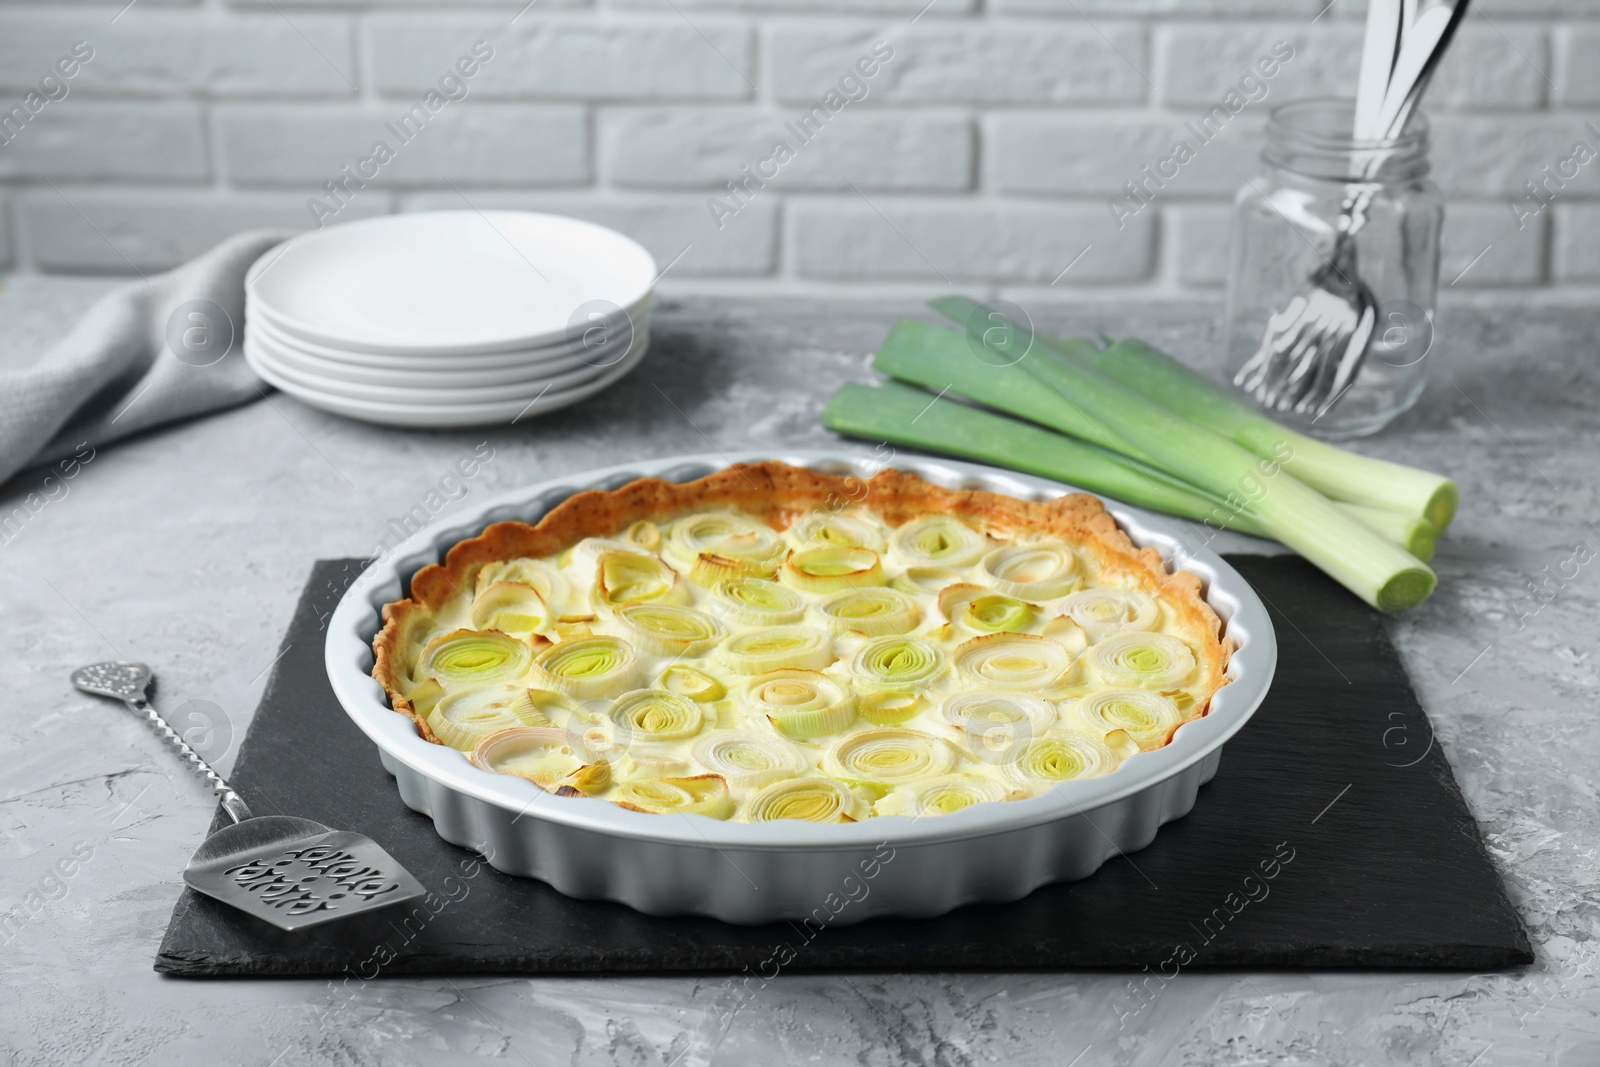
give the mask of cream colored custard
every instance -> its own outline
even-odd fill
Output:
[[[1199,713],[1221,681],[1202,649],[1217,640],[1132,574],[1102,577],[1095,554],[1061,540],[1024,532],[995,537],[952,515],[926,515],[894,527],[866,507],[810,510],[781,530],[739,509],[718,508],[630,526],[617,536],[583,538],[553,556],[492,561],[403,633],[404,697],[435,740],[466,752],[479,767],[529,779],[548,791],[591,796],[641,811],[699,813],[722,819],[848,821],[888,814],[918,816],[1033,795],[1060,782],[1106,774],[1139,751],[1163,747],[1181,723]]]

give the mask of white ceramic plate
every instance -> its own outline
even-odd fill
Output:
[[[331,396],[360,401],[375,401],[429,407],[498,402],[527,401],[542,393],[564,391],[576,388],[604,374],[607,367],[583,366],[547,377],[504,384],[436,386],[409,384],[398,376],[389,384],[357,383],[301,369],[280,356],[265,339],[247,337],[244,348],[247,360],[254,365],[265,365],[281,376],[303,387]]]
[[[649,296],[617,315],[594,324],[584,334],[545,345],[480,353],[459,353],[447,351],[418,351],[406,353],[373,353],[327,346],[306,340],[286,330],[263,308],[247,300],[246,313],[247,330],[267,335],[298,352],[343,365],[385,371],[408,371],[420,369],[479,370],[503,369],[547,361],[580,360],[594,350],[648,327]]]
[[[587,488],[615,488],[642,476],[684,482],[736,463],[775,459],[836,475],[871,476],[879,466],[860,453],[786,452],[661,458],[560,477],[474,503],[415,534],[373,562],[351,585],[327,624],[326,663],[332,687],[345,710],[376,746],[406,805],[429,816],[443,839],[476,849],[499,871],[541,879],[572,897],[615,900],[657,915],[697,914],[740,923],[804,919],[842,893],[852,893],[849,909],[828,908],[830,926],[881,916],[933,916],[964,904],[1015,900],[1046,883],[1088,876],[1110,857],[1149,845],[1162,824],[1189,812],[1201,786],[1217,772],[1223,745],[1244,726],[1268,692],[1278,655],[1267,607],[1238,573],[1211,550],[1185,551],[1187,539],[1175,521],[1108,500],[1106,508],[1137,545],[1152,547],[1203,578],[1207,599],[1237,644],[1226,671],[1231,682],[1214,695],[1208,715],[1181,725],[1167,747],[1134,755],[1102,778],[1066,782],[1030,799],[976,805],[935,818],[878,817],[847,825],[820,825],[794,820],[757,824],[723,822],[700,815],[673,817],[628,811],[605,801],[544,795],[530,781],[477,769],[461,752],[422,740],[409,718],[395,713],[369,671],[382,605],[401,597],[417,569],[442,559],[451,546],[501,520],[535,522],[560,502]],[[1074,490],[1059,483],[975,464],[899,455],[892,465],[949,488],[982,488],[1030,500],[1050,499]],[[866,870],[869,892],[855,896]]]
[[[608,228],[570,218],[529,212],[460,210],[392,215],[347,223],[297,236],[263,255],[246,276],[247,294],[285,331],[316,344],[379,353],[440,352],[469,353],[538,346],[575,335],[574,320],[588,307],[608,313],[637,304],[651,289],[657,272],[654,260],[641,245]]]
[[[358,420],[392,426],[416,428],[453,428],[516,423],[535,416],[563,408],[592,396],[622,378],[640,362],[648,350],[648,335],[636,335],[632,350],[623,360],[600,376],[578,387],[562,391],[550,390],[529,400],[466,404],[429,404],[421,405],[359,400],[335,396],[291,381],[273,367],[251,358],[250,345],[246,344],[245,355],[252,368],[267,382],[310,406]]]
[[[360,396],[360,392],[350,393],[349,389],[443,390],[456,400],[466,399],[455,394],[460,390],[494,387],[516,389],[530,384],[536,389],[554,380],[554,388],[565,388],[582,381],[585,375],[596,376],[623,360],[631,348],[631,338],[623,334],[603,347],[553,360],[538,360],[485,369],[458,369],[452,366],[440,368],[422,364],[405,368],[381,368],[348,364],[309,353],[252,323],[247,327],[245,341],[262,357],[294,376],[302,376],[328,383],[332,392]]]

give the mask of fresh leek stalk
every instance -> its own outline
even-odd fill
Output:
[[[1375,608],[1395,612],[1417,605],[1432,592],[1437,578],[1423,562],[1391,543],[1280,467],[1261,470],[1262,465],[1272,463],[1226,438],[1188,422],[1112,378],[1090,368],[1079,368],[1071,361],[1042,355],[1023,364],[1041,383],[1074,398],[1076,404],[1089,406],[1112,431],[1154,453],[1164,469],[1220,497],[1250,486],[1260,490],[1249,508],[1275,538],[1301,554]]]
[[[1289,454],[1281,460],[1285,470],[1331,499],[1423,517],[1441,532],[1453,517],[1459,497],[1455,483],[1441,475],[1344,450],[1279,425],[1217,383],[1140,340],[1119,340],[1092,358],[1094,366],[1150,398],[1182,412],[1186,418],[1232,440],[1265,458]]]
[[[1423,562],[1388,541],[1281,468],[1277,460],[1266,460],[1231,440],[1195,424],[1086,363],[1081,350],[1098,351],[1088,341],[1062,343],[1068,354],[1047,350],[1035,353],[1015,366],[1000,370],[973,357],[966,361],[965,379],[991,379],[1019,369],[1034,380],[1036,393],[1055,392],[1067,413],[1054,428],[1067,432],[1088,422],[1099,436],[1125,452],[1137,447],[1137,455],[1212,495],[1222,499],[1255,490],[1250,510],[1273,537],[1295,550],[1367,602],[1383,611],[1401,611],[1420,603],[1432,592],[1437,578]],[[963,302],[959,299],[934,301],[934,306],[947,314],[958,315]],[[960,381],[951,387],[963,391]]]
[[[963,457],[1068,483],[1130,503],[1219,528],[1265,538],[1273,536],[1247,511],[1213,498],[1161,470],[1095,445],[947,397],[934,402],[936,395],[892,379],[874,387],[846,382],[828,403],[822,417],[825,426],[844,435]],[[1431,558],[1438,531],[1430,522],[1383,508],[1341,502],[1340,508],[1424,562]],[[959,335],[951,331],[934,329],[947,340],[967,351]]]
[[[1257,455],[1280,463],[1294,476],[1332,499],[1385,508],[1425,518],[1442,531],[1453,516],[1459,496],[1455,484],[1439,474],[1355,454],[1284,428],[1220,385],[1146,344],[1129,338],[1104,349],[1080,338],[1066,342],[1035,335],[1032,347],[1065,354],[1083,370],[1097,370],[1179,414],[1182,418],[1240,444]],[[1157,458],[1140,454],[1144,438],[1116,440],[1119,431],[1079,397],[1067,395],[1073,406],[1068,425],[1047,424],[1073,435],[1147,459]],[[966,325],[983,307],[968,297],[952,296],[932,300],[930,305],[958,324]],[[983,371],[1027,369],[1039,361],[1031,350],[1024,359],[995,345],[995,353],[1015,365],[999,368],[974,360]],[[1013,394],[1021,390],[1019,379],[989,387]],[[1005,404],[991,405],[1035,418]]]
[[[1342,501],[1341,508],[1381,535],[1426,563],[1432,559],[1441,529],[1428,519],[1382,507]]]
[[[1122,458],[1150,462],[1150,458],[1117,437],[1088,412],[1088,408],[1041,386],[1022,366],[1037,357],[1031,355],[1020,364],[996,366],[979,359],[964,334],[926,322],[905,319],[895,325],[872,360],[873,368],[894,378],[919,385],[938,393],[948,391],[1098,446]]]
[[[1230,509],[1163,471],[1097,446],[946,397],[935,402],[935,394],[891,380],[875,388],[848,382],[835,394],[822,414],[823,425],[841,434],[957,456],[1050,478],[1155,510],[1261,537],[1267,533],[1247,512],[1232,513]],[[929,327],[951,339],[972,359],[958,334]]]

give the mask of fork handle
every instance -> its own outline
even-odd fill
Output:
[[[125,698],[124,702],[130,710],[143,715],[163,738],[176,748],[219,796],[224,810],[235,824],[253,817],[250,809],[224,778],[209,765],[166,721],[148,700],[142,696]]]

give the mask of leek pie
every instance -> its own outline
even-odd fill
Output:
[[[1193,573],[1168,571],[1154,549],[1137,549],[1092,496],[1076,494],[1036,503],[985,491],[947,489],[890,469],[863,481],[772,462],[732,467],[685,485],[649,479],[573,495],[535,524],[498,522],[416,574],[408,598],[386,606],[372,674],[427,741],[458,748],[482,769],[524,777],[551,794],[600,798],[640,812],[701,814],[720,819],[854,821],[874,816],[944,814],[973,804],[1029,797],[1064,781],[1107,774],[1132,755],[1165,746],[1181,723],[1202,715],[1221,684],[1231,648]]]

